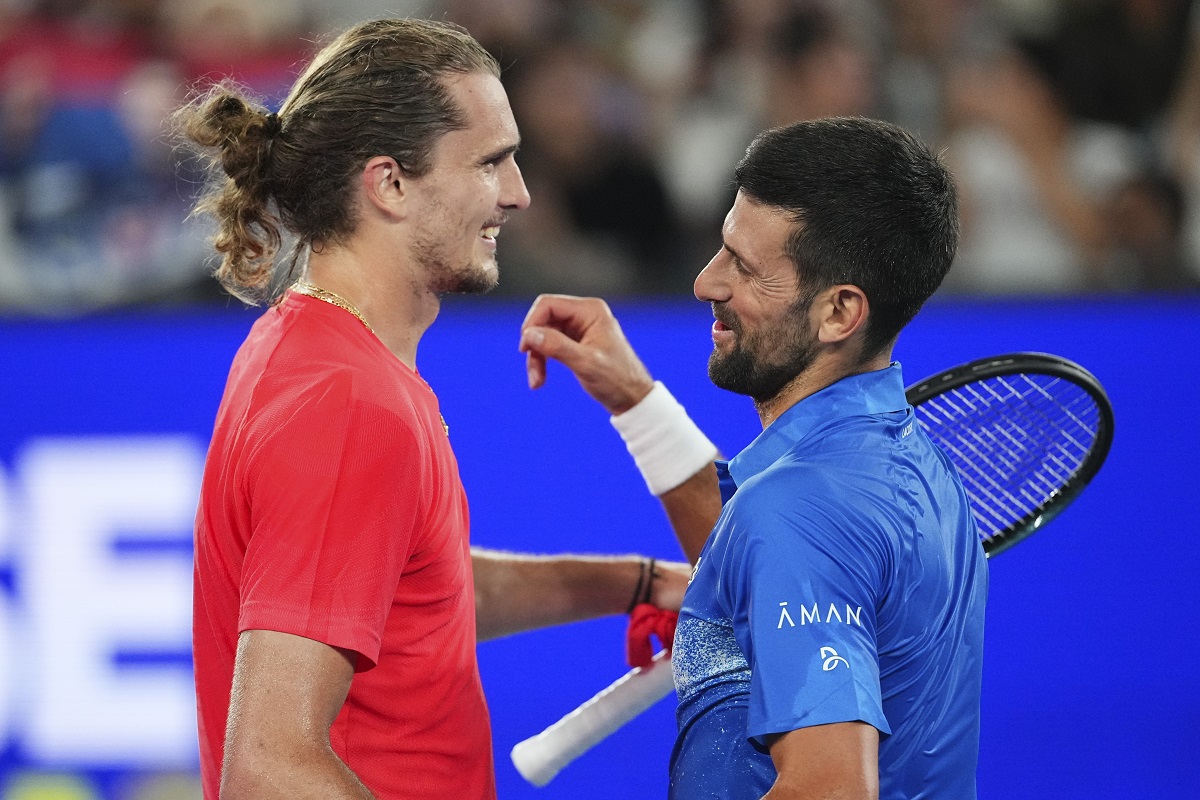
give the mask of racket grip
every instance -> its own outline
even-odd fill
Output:
[[[516,769],[528,782],[538,787],[544,786],[566,766],[624,725],[672,692],[674,687],[670,655],[664,650],[657,654],[649,666],[632,670],[542,732],[517,744],[511,751],[511,758]]]

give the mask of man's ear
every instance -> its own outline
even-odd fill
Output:
[[[369,160],[365,166],[361,175],[361,185],[365,196],[372,207],[389,216],[399,219],[407,215],[407,203],[411,190],[411,176],[404,172],[396,160],[387,156],[376,156]]]
[[[829,344],[846,341],[860,331],[865,331],[869,312],[869,301],[861,288],[852,284],[844,284],[831,287],[819,295],[814,305],[818,315],[818,340]]]

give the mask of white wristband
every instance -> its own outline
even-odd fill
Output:
[[[656,382],[651,392],[636,405],[623,413],[610,418],[611,423],[621,436],[640,471],[651,493],[657,496],[681,485],[715,459],[718,454],[717,448],[694,423],[684,409],[661,382]]]

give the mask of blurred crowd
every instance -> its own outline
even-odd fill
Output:
[[[867,115],[896,121],[945,152],[962,190],[964,235],[945,292],[1012,295],[1194,289],[1200,282],[1200,0],[414,0],[0,0],[0,308],[57,313],[136,302],[181,302],[221,296],[208,274],[205,224],[185,217],[203,177],[174,145],[164,123],[169,112],[198,85],[230,76],[276,107],[308,55],[331,30],[386,12],[446,18],[463,24],[498,57],[524,140],[519,160],[535,201],[514,217],[501,234],[502,293],[687,294],[693,276],[717,246],[722,218],[730,203],[732,168],[755,133],[766,127],[824,115]]]

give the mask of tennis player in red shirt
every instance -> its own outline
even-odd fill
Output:
[[[271,266],[285,232],[296,238],[287,288],[256,323],[232,364],[207,460],[196,523],[194,643],[203,788],[206,798],[412,798],[486,800],[495,796],[489,721],[474,651],[478,639],[627,610],[632,598],[678,608],[687,569],[655,570],[640,558],[548,558],[470,551],[467,503],[436,396],[416,370],[417,343],[436,318],[443,293],[485,291],[497,283],[496,236],[510,212],[526,208],[530,199],[514,157],[520,138],[493,60],[465,31],[444,23],[384,19],[354,27],[320,51],[275,115],[229,86],[217,87],[176,113],[185,138],[213,157],[215,181],[197,209],[215,217],[220,281],[243,300],[270,299]]]

